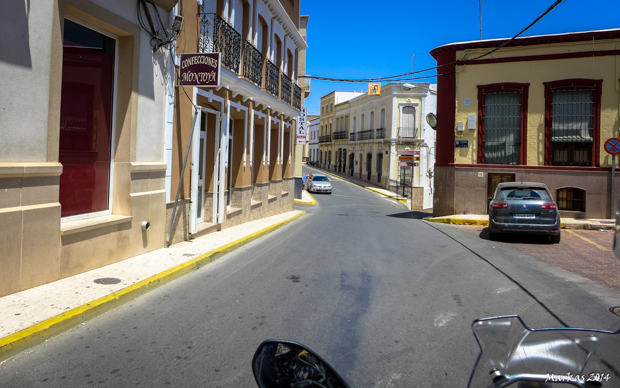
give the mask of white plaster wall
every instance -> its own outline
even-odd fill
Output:
[[[167,103],[166,94],[168,83],[168,71],[172,64],[167,54],[162,54],[163,50],[153,55],[150,43],[151,38],[141,29],[138,88],[137,134],[136,145],[136,162],[164,162],[164,141]],[[123,0],[91,0],[97,5],[109,11],[126,19],[132,23],[139,25],[136,12],[136,2]],[[169,14],[158,7],[162,21],[167,29],[169,21]],[[155,26],[159,28],[159,21],[156,15],[149,6]]]
[[[18,1],[1,1],[0,14],[12,17],[2,17],[4,32],[0,44],[0,162],[43,162],[47,160],[48,116],[49,107],[50,65],[53,13],[53,1],[31,0],[30,2]]]

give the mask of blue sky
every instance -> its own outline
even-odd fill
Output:
[[[310,16],[308,28],[307,75],[343,78],[363,78],[395,75],[411,71],[411,55],[415,54],[413,66],[414,71],[434,67],[436,63],[429,53],[435,47],[454,42],[480,40],[479,0],[436,0],[432,1],[394,0],[373,1],[369,0],[301,0],[301,14]],[[620,28],[620,0],[565,0],[522,36],[527,36],[582,31]],[[517,34],[551,6],[556,0],[486,0],[482,5],[482,39],[508,38]],[[320,110],[320,98],[334,90],[367,90],[367,83],[343,83],[312,80],[311,93],[304,103],[310,114],[318,114]]]

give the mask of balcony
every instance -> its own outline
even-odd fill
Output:
[[[279,71],[277,67],[270,60],[266,59],[264,68],[265,72],[265,77],[264,75],[265,83],[264,88],[268,93],[277,98],[279,97],[279,92],[280,86],[279,84],[280,80]]]
[[[333,140],[338,140],[347,139],[347,131],[338,131],[333,133]]]
[[[306,98],[310,95],[311,89],[311,79],[307,78],[309,79],[305,79],[304,85],[304,89],[305,97]]]
[[[262,87],[262,78],[263,56],[249,41],[244,41],[243,60],[243,75],[247,80],[251,82],[258,87]]]
[[[369,129],[371,130],[360,131],[357,136],[357,140],[373,140],[374,138],[374,129]]]
[[[293,107],[299,110],[301,110],[301,89],[298,85],[294,84],[293,85]]]
[[[356,134],[355,132],[351,132],[349,135],[349,141],[355,141],[356,139]]]
[[[199,53],[220,52],[222,59],[222,64],[234,73],[239,74],[240,69],[242,41],[241,36],[236,30],[216,14],[210,14],[200,13],[200,27],[201,33],[199,39]]]
[[[292,99],[291,101],[292,95],[292,82],[291,78],[290,78],[283,73],[281,73],[281,94],[280,99],[285,102],[289,105],[291,105]]]
[[[295,84],[292,79],[280,72],[277,66],[265,57],[261,53],[250,41],[243,41],[241,34],[238,32],[217,14],[201,12],[197,14],[199,22],[200,34],[198,38],[198,53],[221,53],[221,59],[223,67],[236,74],[271,95],[296,109],[300,111],[302,102],[302,88]],[[309,93],[309,80],[306,80],[305,84],[306,98]]]
[[[413,127],[398,127],[398,138],[411,139],[417,139],[417,128]]]
[[[385,137],[385,132],[386,132],[385,128],[380,128],[376,129],[376,139],[384,139]]]
[[[319,143],[328,143],[332,141],[332,135],[330,134],[328,135],[323,135],[319,136]]]

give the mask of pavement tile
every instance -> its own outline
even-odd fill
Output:
[[[612,251],[613,237],[613,232],[606,230],[563,230],[560,244],[552,244],[545,238],[541,236],[517,235],[504,235],[500,241],[494,241],[498,244],[505,244],[516,250],[548,264],[561,268],[616,290],[620,292],[620,259],[616,258]],[[457,227],[479,236],[488,240],[488,228],[479,226],[467,225],[454,225]]]

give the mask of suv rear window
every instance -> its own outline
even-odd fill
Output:
[[[549,194],[546,190],[538,188],[506,188],[501,190],[498,194],[498,200],[536,200],[551,201],[551,198]]]

